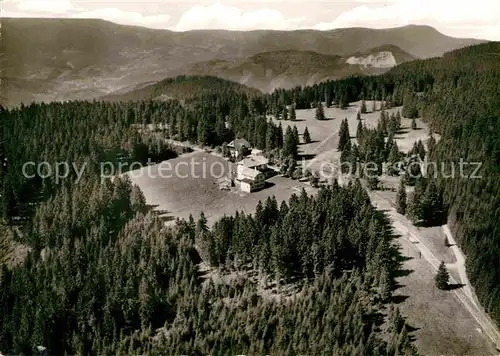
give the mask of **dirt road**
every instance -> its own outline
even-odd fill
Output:
[[[448,241],[457,261],[451,264],[447,264],[447,269],[454,269],[458,271],[463,289],[471,301],[477,306],[480,304],[476,301],[474,290],[473,292],[472,287],[466,273],[465,262],[465,257],[461,250],[458,246],[448,226],[449,225],[443,225],[443,231],[447,237]]]
[[[466,274],[465,265],[465,257],[456,243],[447,225],[442,227],[446,234],[455,254],[457,263],[448,265],[448,267],[457,269],[460,277],[460,281],[456,281],[453,277],[450,277],[450,284],[465,285],[461,288],[455,289],[451,291],[458,299],[481,327],[481,331],[485,333],[492,341],[496,346],[500,350],[500,332],[498,328],[495,324],[485,312],[479,304]],[[369,194],[374,206],[385,211],[390,219],[392,220],[395,231],[405,237],[414,244],[419,251],[422,257],[437,271],[440,263],[430,248],[423,243],[418,230],[407,218],[397,212],[390,202],[375,191],[370,191]]]

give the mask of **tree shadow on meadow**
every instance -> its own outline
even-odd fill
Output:
[[[302,159],[306,160],[310,160],[316,157],[316,154],[299,154],[298,157],[298,161],[300,161]]]
[[[448,291],[459,289],[465,286],[465,284],[459,283],[454,283],[452,284],[448,284],[448,285],[446,289],[446,290],[450,290]]]

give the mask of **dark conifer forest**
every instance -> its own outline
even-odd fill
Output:
[[[404,105],[406,117],[421,116],[434,132],[443,136],[439,142],[431,144],[430,160],[437,163],[439,169],[444,163],[446,176],[450,174],[450,163],[457,165],[455,178],[444,178],[439,173],[436,180],[431,172],[420,182],[421,186],[429,179],[437,192],[442,191],[446,216],[451,227],[467,257],[467,270],[481,303],[495,320],[500,324],[500,266],[498,259],[500,248],[500,151],[500,42],[492,42],[457,50],[446,54],[441,58],[416,61],[400,65],[384,75],[368,77],[353,77],[338,81],[332,81],[305,88],[298,88],[288,91],[275,91],[270,102],[294,101],[297,108],[305,108],[324,97],[326,92],[338,106],[363,98],[384,98],[386,107]],[[385,160],[382,145],[373,144],[371,151],[374,155],[375,162]],[[461,159],[468,163],[481,162],[480,171],[474,172],[477,164],[470,164],[464,167],[464,177],[460,177],[458,165]],[[383,137],[388,134],[376,129],[373,140],[377,140],[377,134]],[[482,177],[474,180],[471,175]]]
[[[359,180],[342,187],[333,182],[310,197],[303,191],[280,204],[272,197],[260,203],[252,214],[241,212],[220,219],[210,226],[203,215],[198,219],[179,220],[167,228],[146,203],[143,193],[125,177],[100,180],[100,162],[156,162],[174,157],[184,149],[164,139],[193,142],[202,146],[218,146],[243,136],[255,147],[294,159],[298,137],[265,118],[269,114],[304,108],[329,98],[325,105],[346,106],[351,101],[385,99],[385,107],[404,105],[403,117],[422,117],[441,138],[427,153],[417,144],[411,154],[428,154],[436,162],[481,161],[480,179],[423,177],[411,182],[424,197],[415,208],[410,200],[405,213],[420,212],[415,221],[436,224],[444,214],[467,256],[467,269],[483,307],[500,324],[500,229],[500,43],[488,43],[448,53],[442,58],[406,63],[381,76],[354,77],[266,95],[224,88],[220,81],[215,89],[182,101],[74,102],[24,105],[20,108],[1,110],[0,164],[2,229],[11,229],[13,242],[27,247],[27,257],[17,264],[3,264],[0,279],[0,351],[33,354],[37,345],[45,346],[51,355],[77,354],[230,355],[243,354],[416,355],[404,318],[391,302],[400,260],[388,219],[373,207]],[[380,127],[370,130],[359,127],[360,147],[344,140],[341,149],[345,160],[396,162],[402,157],[390,136],[399,129],[400,118],[382,115]],[[77,183],[74,172],[61,182],[34,174],[34,178],[23,178],[22,167],[27,162],[75,162],[88,168]],[[240,275],[229,282],[212,280],[202,265],[221,275]],[[274,284],[279,294],[271,296],[251,276]],[[290,285],[299,289],[288,293]]]

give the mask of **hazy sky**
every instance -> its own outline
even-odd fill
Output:
[[[324,1],[320,0],[278,0],[256,1],[228,0],[213,1],[177,0],[31,0],[0,0],[1,17],[55,17],[78,18],[100,18],[118,23],[181,31],[193,29],[227,29],[238,30],[261,29],[280,29],[284,30],[310,28],[323,30],[335,28],[360,26],[364,27],[383,28],[414,24],[422,24],[431,25],[449,36],[481,38],[500,41],[500,0],[389,0],[385,1],[371,0]]]

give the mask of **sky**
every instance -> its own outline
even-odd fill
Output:
[[[387,28],[415,24],[430,25],[447,35],[457,37],[466,37],[493,40],[500,40],[500,0],[352,0],[272,0],[262,1],[220,0],[216,1],[206,0],[63,0],[0,0],[0,17],[48,17],[71,18],[98,18],[121,24],[136,25],[152,28],[179,31],[198,29],[222,29],[235,30],[274,29],[281,30],[308,29],[327,30],[337,28],[356,27]]]

